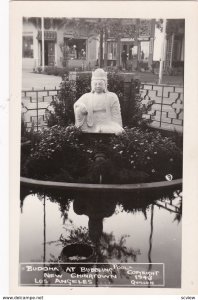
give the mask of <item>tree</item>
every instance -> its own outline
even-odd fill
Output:
[[[128,38],[132,38],[136,40],[138,36],[140,27],[140,19],[134,19],[112,18],[44,18],[44,27],[50,28],[57,29],[64,26],[66,30],[68,27],[72,27],[72,33],[73,37],[79,37],[79,32],[83,29],[87,37],[98,38],[100,45],[99,67],[107,67],[107,40],[110,38],[117,42],[117,65],[120,65],[121,39],[125,37]],[[41,18],[28,18],[28,20],[35,24],[37,28],[41,28]],[[104,48],[102,47],[104,43]]]
[[[138,19],[123,19],[113,18],[115,19],[109,18],[92,18],[88,19],[78,18],[73,18],[69,19],[65,18],[62,21],[61,26],[63,23],[65,27],[70,26],[72,27],[73,33],[74,36],[78,36],[81,29],[84,28],[88,37],[94,36],[98,36],[100,43],[100,48],[99,67],[107,67],[107,39],[112,38],[116,41],[118,46],[118,51],[117,56],[118,66],[120,63],[119,59],[120,57],[120,42],[121,38],[125,37],[136,38],[138,33]],[[104,51],[103,48],[103,41],[104,43]],[[102,60],[104,55],[104,61]]]
[[[167,21],[167,25],[166,32],[167,36],[174,34],[176,35],[177,34],[182,34],[184,33],[185,21],[184,19],[168,19]]]
[[[67,68],[69,59],[69,50],[68,46],[63,43],[65,42],[63,42],[59,44],[61,51],[63,55],[63,59],[62,63],[63,67]]]
[[[169,36],[173,34],[182,34],[184,33],[185,21],[184,19],[167,19],[166,32],[167,36]],[[162,32],[163,26],[163,21],[162,19],[158,19],[157,21],[156,19],[156,24],[157,28],[161,30]]]

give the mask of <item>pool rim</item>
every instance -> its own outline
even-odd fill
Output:
[[[71,190],[80,191],[87,190],[101,191],[99,190],[106,191],[126,191],[143,190],[147,190],[163,188],[176,187],[181,187],[182,185],[182,178],[171,180],[173,181],[163,181],[153,182],[143,183],[121,184],[101,184],[79,183],[62,182],[52,181],[47,181],[35,179],[24,177],[20,177],[20,181],[22,185],[26,186],[30,186],[54,188],[59,188],[67,190]]]

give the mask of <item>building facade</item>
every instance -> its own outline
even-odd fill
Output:
[[[72,68],[86,68],[95,66],[98,56],[98,37],[91,32],[88,28],[80,28],[76,31],[71,24],[67,23],[66,25],[62,19],[46,18],[44,20],[44,62],[42,62],[42,41],[41,18],[23,18],[23,37],[22,41],[23,57],[23,69],[34,69],[40,66],[52,66],[63,67],[67,65]]]
[[[98,19],[89,19],[88,21],[76,20],[61,18],[63,19],[47,18],[44,19],[44,43],[42,43],[42,23],[41,18],[23,18],[23,36],[22,40],[23,46],[23,69],[35,69],[41,66],[48,66],[67,67],[70,69],[78,69],[82,70],[91,69],[98,65],[107,67],[111,66],[124,67],[126,70],[133,71],[139,69],[151,69],[153,59],[155,32],[155,20],[151,19],[135,19],[127,20],[123,19],[122,24],[127,23],[134,26],[134,34],[124,32],[120,32],[119,39],[116,35],[116,31],[112,32],[110,29],[107,36],[104,30],[102,36],[100,30],[96,30]],[[44,45],[44,62],[42,62],[42,45]],[[126,64],[123,66],[123,53],[125,53]]]
[[[185,38],[185,34],[184,36],[185,30],[185,23],[183,19],[179,19],[177,20],[168,20],[167,28],[166,45],[165,65],[164,67],[166,71],[171,71],[177,74],[178,72],[178,74],[184,71],[184,58]]]
[[[134,29],[135,33],[132,37],[129,32],[128,34],[125,33],[121,36],[119,42],[113,37],[107,40],[107,51],[108,65],[117,66],[123,66],[123,58],[122,54],[125,53],[126,55],[126,69],[132,71],[143,68],[146,69],[151,69],[153,61],[154,42],[155,32],[155,19],[134,19],[132,21],[135,27]],[[123,22],[127,22],[125,19]]]

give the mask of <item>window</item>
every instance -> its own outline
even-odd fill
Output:
[[[23,36],[23,58],[33,58],[33,36]]]
[[[68,38],[64,38],[64,43],[67,48],[68,58],[71,59],[86,59],[86,39],[78,39]]]
[[[183,39],[179,38],[176,37],[174,42],[173,55],[173,61],[181,61],[182,59],[182,50],[183,52],[182,45],[182,40]]]
[[[148,61],[149,57],[149,41],[141,41],[141,47],[140,60],[143,61]]]
[[[116,42],[112,42],[108,41],[107,44],[107,56],[109,60],[116,60],[117,54],[117,44]]]
[[[131,46],[130,49],[129,59],[135,59],[136,58],[137,60],[138,51],[138,47],[136,44],[135,46]]]

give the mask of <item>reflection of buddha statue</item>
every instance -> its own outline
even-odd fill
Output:
[[[98,194],[98,199],[96,200],[97,196],[93,197],[96,199],[89,199],[83,198],[75,199],[73,203],[73,208],[75,213],[79,215],[86,214],[89,218],[88,224],[89,232],[89,236],[94,243],[100,242],[99,241],[102,235],[103,229],[103,219],[112,216],[115,210],[116,204],[116,202],[112,200],[107,200],[106,196],[103,200]]]
[[[74,105],[75,121],[75,125],[80,128],[85,132],[102,133],[110,133],[119,134],[123,132],[122,123],[119,100],[116,94],[111,92],[107,91],[107,73],[102,69],[96,69],[92,74],[92,80],[91,85],[92,91],[83,95],[78,99]]]

